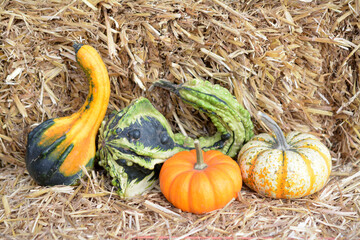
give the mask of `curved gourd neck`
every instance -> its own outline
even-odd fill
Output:
[[[85,72],[87,79],[89,83],[89,91],[88,95],[84,104],[77,113],[79,113],[79,117],[81,118],[85,115],[91,116],[91,118],[87,120],[89,124],[93,125],[93,127],[97,129],[105,115],[110,95],[110,85],[108,73],[106,67],[101,58],[97,53],[95,49],[87,45],[83,45],[75,43],[74,47],[76,54],[76,59],[79,64]]]
[[[276,141],[274,145],[273,146],[274,149],[277,149],[285,151],[290,149],[290,147],[288,143],[287,144],[286,139],[281,129],[273,119],[264,113],[260,112],[258,112],[258,116],[265,125],[270,128],[270,130],[274,133],[276,137]]]

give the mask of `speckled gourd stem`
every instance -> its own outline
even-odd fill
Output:
[[[281,129],[273,119],[264,113],[259,111],[257,115],[266,126],[270,128],[271,131],[275,134],[276,138],[275,143],[273,146],[274,149],[277,149],[285,151],[290,149],[290,146],[287,144],[286,139]]]

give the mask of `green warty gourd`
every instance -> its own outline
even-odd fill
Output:
[[[161,163],[178,152],[194,148],[194,139],[179,133],[173,133],[170,125],[164,116],[154,108],[148,99],[141,97],[134,101],[126,108],[116,113],[111,114],[103,121],[99,131],[99,143],[98,152],[99,164],[105,168],[112,178],[112,184],[117,187],[117,194],[123,198],[130,198],[138,195],[153,187],[157,181]],[[203,112],[210,118],[217,130],[216,135],[199,137],[200,145],[204,151],[212,149],[218,150],[231,157],[235,158],[240,149],[253,135],[253,126],[249,112],[242,107],[236,99],[227,89],[204,80],[194,79],[179,85],[162,80],[155,83],[152,87],[161,87],[169,90],[177,95],[186,103]]]

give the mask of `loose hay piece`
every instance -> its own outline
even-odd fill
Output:
[[[0,24],[1,32],[0,65],[0,167],[0,239],[95,239],[169,236],[183,238],[187,236],[305,238],[313,239],[331,237],[342,239],[360,238],[359,168],[360,162],[360,101],[359,96],[360,72],[359,1],[235,1],[225,0],[107,1],[88,0],[84,1],[5,0],[0,3]],[[84,103],[87,92],[86,80],[75,62],[71,43],[76,40],[90,44],[100,51],[111,76],[112,90],[109,111],[122,109],[138,96],[147,96],[172,123],[175,130],[180,131],[174,116],[178,116],[182,128],[190,137],[211,133],[215,130],[207,118],[187,106],[172,95],[161,89],[147,90],[152,82],[162,78],[179,83],[195,77],[203,78],[227,87],[252,114],[259,110],[267,112],[273,116],[285,131],[295,130],[308,131],[320,137],[332,151],[334,169],[330,181],[322,191],[306,198],[290,201],[264,198],[244,187],[240,197],[223,210],[201,216],[181,212],[169,204],[157,189],[135,199],[123,201],[115,195],[106,175],[99,169],[93,172],[77,187],[61,186],[47,188],[36,186],[25,171],[24,158],[27,133],[41,122],[49,118],[67,115],[77,110]],[[160,212],[148,207],[149,202],[179,215],[182,221],[166,217]],[[264,131],[254,118],[258,132]]]

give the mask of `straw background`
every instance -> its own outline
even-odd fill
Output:
[[[360,34],[360,0],[296,0],[292,1],[228,0],[105,0],[0,0],[0,239],[120,239],[167,236],[172,238],[201,237],[275,238],[314,239],[324,238],[355,239],[360,238],[360,110]],[[72,41],[90,44],[99,51],[108,69],[111,80],[111,95],[108,112],[121,109],[140,96],[146,96],[171,123],[174,131],[180,131],[179,124],[193,137],[214,133],[214,128],[206,117],[181,102],[176,96],[158,88],[148,91],[152,83],[160,78],[179,83],[195,77],[209,80],[228,88],[253,116],[256,133],[268,131],[256,120],[256,112],[260,110],[270,114],[284,131],[299,130],[317,135],[331,150],[333,161],[333,171],[328,184],[319,192],[298,200],[275,200],[262,197],[244,186],[239,197],[228,204],[224,209],[200,216],[181,212],[168,203],[157,188],[135,199],[123,200],[116,196],[105,173],[100,168],[88,173],[79,186],[38,187],[26,171],[24,160],[27,135],[38,124],[50,118],[65,116],[77,111],[85,101],[88,89],[85,77],[75,60]]]

